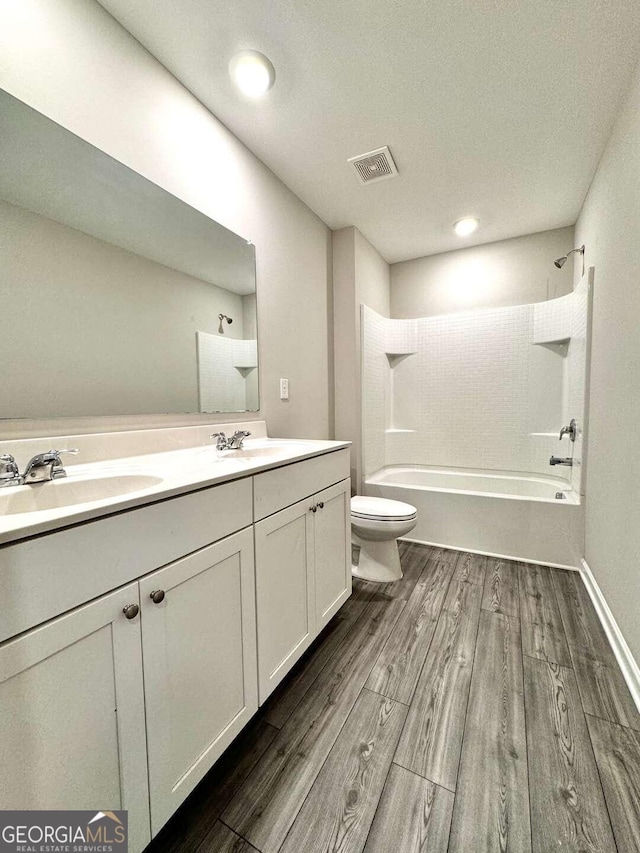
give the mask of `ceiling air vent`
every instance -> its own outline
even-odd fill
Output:
[[[348,162],[355,171],[361,183],[367,184],[393,177],[398,174],[398,171],[392,157],[388,147],[385,146],[370,152],[349,159]]]

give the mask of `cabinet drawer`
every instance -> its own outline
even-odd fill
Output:
[[[0,600],[2,604],[2,617],[0,621],[0,642],[13,636],[247,526],[252,522],[252,479],[247,478],[185,495],[0,548]]]
[[[336,451],[288,465],[259,474],[254,477],[254,517],[256,521],[264,518],[350,476],[349,450],[345,448]]]

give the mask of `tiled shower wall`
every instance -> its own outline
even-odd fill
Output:
[[[257,340],[253,339],[247,340],[230,338],[203,332],[197,332],[197,358],[199,410],[203,412],[238,412],[258,410],[257,387]]]
[[[507,471],[549,473],[572,480],[575,488],[580,488],[582,442],[558,441],[559,429],[574,416],[581,426],[584,416],[588,288],[586,279],[574,293],[548,302],[408,320],[387,320],[363,305],[363,447],[365,476],[387,465],[411,464]],[[549,466],[550,454],[568,456],[574,453],[574,468]]]

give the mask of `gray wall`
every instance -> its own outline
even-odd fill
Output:
[[[274,436],[327,437],[332,432],[331,412],[333,384],[330,368],[331,231],[94,0],[24,0],[16,11],[11,3],[0,12],[4,43],[0,85],[9,92],[235,232],[253,241],[256,247],[261,366],[261,412]],[[154,417],[139,416],[115,419],[79,419],[63,425],[59,422],[1,424],[2,435],[90,431],[209,421],[211,416]],[[279,401],[279,377],[290,380],[290,402]]]
[[[391,265],[391,316],[395,318],[425,317],[480,308],[501,307],[539,302],[569,293],[572,288],[572,263],[567,263],[561,271],[553,267],[553,260],[573,248],[574,228],[568,227],[407,261]]]
[[[357,228],[354,228],[354,241],[356,288],[356,296],[360,304],[365,304],[383,316],[390,317],[390,268],[388,264],[375,248],[366,239]]]
[[[635,76],[586,199],[576,227],[576,242],[586,244],[586,265],[595,267],[587,479],[586,534],[585,556],[636,659],[640,661],[640,469],[638,427],[640,421],[640,87],[640,67]]]
[[[362,436],[361,341],[360,305],[365,304],[384,316],[389,316],[390,296],[390,276],[388,264],[355,227],[351,226],[333,233],[333,271],[334,291],[333,314],[334,319],[335,437],[351,441],[351,467],[352,487],[355,492],[360,490],[362,456],[361,449]]]

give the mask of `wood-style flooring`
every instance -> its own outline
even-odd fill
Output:
[[[640,853],[640,719],[579,573],[402,543],[403,579],[387,587],[355,581],[353,595],[267,703],[151,845],[147,853],[521,853]]]

